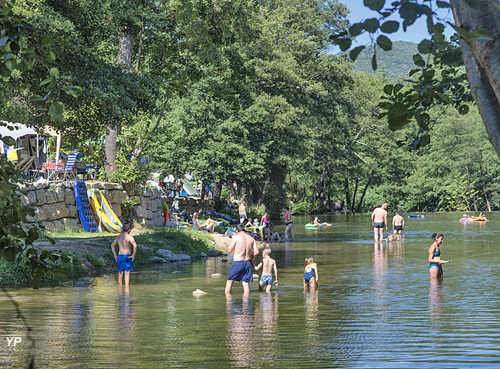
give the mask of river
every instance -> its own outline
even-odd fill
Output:
[[[33,356],[36,368],[214,368],[244,367],[261,368],[270,366],[282,368],[423,368],[500,367],[500,303],[498,294],[500,249],[498,244],[500,213],[487,214],[490,222],[464,224],[457,221],[461,213],[429,214],[428,219],[406,219],[405,242],[375,245],[369,215],[326,215],[319,218],[335,225],[329,228],[306,229],[302,226],[313,217],[294,217],[294,234],[298,242],[271,244],[272,256],[278,262],[279,284],[270,294],[258,292],[257,283],[252,283],[250,297],[243,297],[241,285],[236,281],[231,298],[224,295],[225,281],[232,259],[226,256],[185,264],[137,267],[131,278],[130,291],[119,291],[115,275],[105,275],[34,290],[27,288],[9,288],[8,292],[17,303],[31,330],[29,338],[23,320],[18,318],[13,303],[0,291],[0,366],[10,368],[25,367]],[[427,258],[433,232],[443,232],[442,258],[454,260],[444,267],[444,279],[437,283],[430,283]],[[319,270],[319,289],[315,292],[304,292],[301,284],[306,256],[313,256]],[[192,296],[195,289],[206,291],[208,295]],[[284,225],[277,225],[277,230],[283,233]],[[211,277],[219,272],[221,277]]]

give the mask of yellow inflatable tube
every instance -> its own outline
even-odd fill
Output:
[[[89,200],[94,216],[97,225],[101,232],[101,224],[109,231],[113,233],[121,233],[122,229],[122,224],[119,219],[114,212],[102,193],[99,189],[92,188],[87,190]]]

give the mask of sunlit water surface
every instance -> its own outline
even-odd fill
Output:
[[[500,367],[499,258],[500,214],[489,214],[490,222],[485,224],[456,222],[462,214],[430,214],[427,219],[406,219],[405,242],[375,245],[369,215],[324,215],[321,220],[335,223],[331,228],[303,229],[310,217],[294,217],[294,232],[298,242],[272,244],[272,257],[277,260],[280,284],[269,294],[258,292],[257,283],[252,283],[250,297],[243,297],[241,285],[236,282],[231,298],[224,295],[225,280],[232,260],[231,256],[184,264],[138,267],[132,275],[130,292],[119,291],[114,274],[38,290],[26,289],[8,289],[32,328],[33,346],[11,302],[0,293],[0,366],[5,367],[25,367],[33,355],[37,368],[225,368],[229,367],[336,368],[422,368]],[[430,283],[427,259],[432,232],[443,232],[442,257],[454,261],[444,267],[444,281],[437,283]],[[303,265],[305,256],[313,256],[319,268],[319,289],[315,292],[304,292],[302,287]],[[192,292],[199,288],[209,294],[194,297]],[[12,337],[20,337],[22,341],[14,346]],[[191,273],[172,274],[172,270]],[[220,272],[220,279],[210,276]]]

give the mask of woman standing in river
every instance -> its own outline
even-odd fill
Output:
[[[289,241],[288,235],[290,235],[291,242],[295,240],[294,239],[292,232],[293,223],[291,213],[288,208],[289,207],[285,206],[283,207],[284,215],[280,217],[285,221],[286,228],[285,231],[285,241]]]
[[[439,278],[443,278],[443,272],[442,265],[450,261],[441,260],[441,257],[440,245],[443,241],[443,235],[440,233],[435,233],[431,236],[434,240],[434,243],[430,246],[429,251],[429,259],[428,257],[430,275],[431,279]]]

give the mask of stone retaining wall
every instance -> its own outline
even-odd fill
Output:
[[[62,231],[66,228],[73,230],[82,229],[74,196],[73,182],[59,182],[55,183],[37,182],[30,185],[19,185],[19,190],[26,191],[26,195],[18,192],[24,205],[32,206],[35,210],[35,217],[28,216],[25,222],[30,223],[40,221],[50,231]],[[159,227],[163,225],[163,218],[161,214],[161,205],[164,200],[171,206],[173,199],[162,195],[161,190],[146,188],[141,192],[125,190],[121,184],[101,182],[86,182],[87,188],[95,188],[101,191],[117,216],[122,217],[122,206],[131,200],[139,223],[147,227]],[[180,209],[186,209],[191,213],[200,209],[214,211],[213,200],[204,200],[203,205],[199,199],[189,198],[179,198]]]

